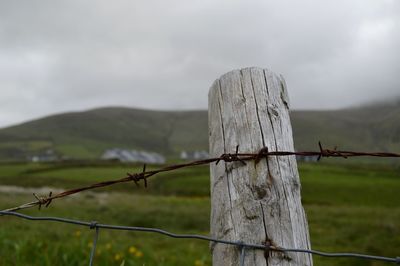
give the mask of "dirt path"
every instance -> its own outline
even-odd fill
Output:
[[[62,192],[66,190],[61,188],[45,187],[26,187],[7,185],[0,185],[0,193],[3,194],[28,194],[32,195],[34,193],[38,195],[47,195],[50,191],[54,194],[52,195]],[[101,192],[86,191],[86,192],[82,194],[77,193],[79,194],[70,195],[69,198],[73,198],[86,197],[96,198],[99,202],[100,203],[106,202],[111,193]]]
[[[63,191],[64,190],[60,188],[44,187],[25,187],[6,185],[0,185],[0,193],[7,193],[26,194],[30,194],[34,193],[39,194],[48,194],[50,190],[51,191],[54,193],[59,193]]]

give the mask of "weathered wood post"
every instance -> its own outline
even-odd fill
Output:
[[[280,247],[309,249],[310,245],[307,221],[301,202],[299,177],[295,156],[270,156],[257,164],[251,161],[244,165],[240,162],[211,164],[211,233],[213,237],[256,244],[262,244],[268,242]],[[224,153],[235,153],[236,146],[239,145],[239,152],[249,152],[256,153],[263,147],[268,147],[270,151],[294,151],[291,125],[289,115],[289,102],[284,78],[266,69],[254,68],[230,71],[214,82],[209,93],[209,127],[210,155],[216,157]],[[312,265],[312,255],[300,253],[290,253],[286,254],[247,249],[245,254],[245,265],[283,265],[287,266]],[[221,244],[211,244],[213,265],[239,265],[240,253],[238,247]]]

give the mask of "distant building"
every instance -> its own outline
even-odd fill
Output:
[[[58,155],[52,149],[48,149],[42,153],[31,156],[30,159],[33,162],[52,162],[57,161],[60,159]]]
[[[201,150],[203,151],[182,151],[180,157],[181,159],[186,160],[197,160],[208,159],[209,157],[209,155],[207,151]]]
[[[165,157],[160,154],[152,152],[141,151],[121,149],[119,148],[112,148],[114,149],[109,149],[105,151],[101,157],[101,159],[106,160],[117,160],[123,162],[137,162],[153,164],[164,164],[166,160],[165,161]]]
[[[318,160],[318,156],[308,156],[296,155],[296,160],[299,162],[317,162]]]

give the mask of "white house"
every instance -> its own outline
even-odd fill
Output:
[[[107,160],[118,160],[122,162],[137,162],[153,164],[164,164],[166,160],[165,161],[165,157],[160,154],[153,152],[139,151],[133,150],[129,150],[117,148],[112,148],[114,149],[109,149],[105,151],[101,157],[102,159]]]

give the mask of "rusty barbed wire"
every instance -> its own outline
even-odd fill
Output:
[[[239,146],[236,146],[236,150],[235,153],[225,153],[218,157],[194,161],[186,163],[170,165],[154,170],[146,171],[146,165],[143,166],[143,171],[136,173],[128,173],[125,177],[118,179],[101,182],[78,188],[67,190],[54,195],[53,196],[51,191],[48,196],[40,196],[34,195],[37,200],[23,204],[19,206],[3,210],[4,211],[14,212],[20,210],[38,206],[40,210],[42,206],[48,207],[52,202],[53,200],[62,198],[88,190],[109,186],[121,183],[134,182],[138,187],[140,182],[142,179],[146,188],[148,184],[147,179],[152,176],[166,172],[174,171],[179,169],[203,165],[214,163],[218,164],[221,160],[226,163],[235,162],[239,162],[245,165],[247,161],[253,161],[257,164],[262,159],[266,158],[267,160],[268,172],[269,170],[269,162],[268,158],[272,156],[312,156],[317,157],[318,162],[321,158],[336,157],[348,159],[350,157],[363,157],[368,156],[372,157],[393,158],[400,158],[400,153],[378,152],[362,152],[331,149],[324,149],[320,141],[319,144],[319,151],[271,151],[265,146],[256,153],[239,153]]]

